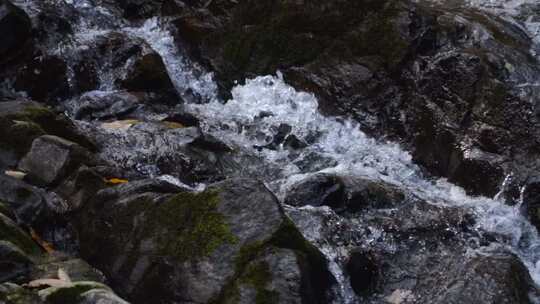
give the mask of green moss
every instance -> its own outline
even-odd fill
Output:
[[[20,112],[0,117],[0,141],[19,155],[23,155],[29,150],[34,139],[45,134],[55,135],[78,143],[88,148],[93,149],[94,145],[83,136],[79,135],[75,130],[75,126],[65,117],[61,115],[57,115],[50,110],[44,107],[32,106],[29,106],[20,111]]]
[[[222,214],[217,211],[217,207],[219,203],[219,197],[217,192],[213,191],[208,191],[200,193],[181,193],[174,196],[151,211],[152,213],[149,218],[155,220],[160,219],[154,226],[158,230],[158,241],[160,248],[161,254],[175,257],[180,261],[195,261],[209,256],[223,244],[234,244],[237,240],[230,230]]]
[[[209,304],[232,303],[237,302],[240,295],[239,290],[239,284],[248,284],[256,290],[256,304],[276,303],[278,299],[278,294],[274,291],[267,290],[266,286],[272,279],[268,264],[264,262],[254,262],[266,250],[273,248],[285,248],[294,250],[298,257],[308,263],[317,263],[317,265],[325,265],[326,261],[320,252],[303,237],[291,220],[285,219],[277,231],[267,240],[250,243],[243,245],[240,249],[235,261],[235,274],[224,287],[219,295],[218,294]],[[320,273],[325,272],[322,269]]]
[[[264,248],[266,244],[262,241],[257,241],[252,243],[247,244],[241,247],[238,255],[235,260],[235,267],[236,273],[241,273],[248,264],[257,257]]]
[[[21,249],[24,253],[32,255],[37,255],[42,252],[32,239],[10,219],[4,215],[0,214],[0,240],[8,241],[12,243]]]
[[[267,285],[272,281],[272,275],[269,266],[265,261],[249,264],[244,274],[240,279],[240,282],[248,285],[254,288],[256,292],[256,296],[255,301],[256,304],[271,304],[279,302],[279,295],[276,291],[268,290]]]

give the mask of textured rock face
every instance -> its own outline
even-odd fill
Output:
[[[2,44],[0,47],[0,64],[3,64],[18,55],[30,38],[31,34],[31,25],[30,18],[19,8],[15,6],[8,0],[2,0],[0,3],[0,34],[2,37]]]
[[[512,88],[515,82],[526,81],[537,72],[534,60],[529,54],[530,41],[522,30],[497,17],[472,9],[446,4],[425,6],[420,3],[389,0],[385,1],[334,1],[330,3],[275,1],[240,1],[233,4],[225,1],[214,1],[206,7],[193,4],[176,22],[180,38],[189,42],[195,56],[215,70],[223,88],[230,88],[233,81],[260,74],[273,73],[278,69],[284,73],[287,80],[297,87],[315,93],[321,101],[321,109],[329,113],[353,116],[372,134],[389,136],[403,141],[413,153],[415,160],[426,167],[433,174],[446,177],[464,187],[472,194],[494,196],[507,173],[520,171],[517,183],[523,183],[527,175],[534,175],[534,171],[520,164],[534,159],[538,149],[538,120],[533,114],[537,102],[525,100]]]
[[[83,163],[92,164],[90,152],[86,150],[82,147],[75,143],[55,136],[45,135],[34,140],[31,148],[27,155],[23,158],[19,164],[19,169],[28,173],[28,178],[35,181],[35,183],[40,185],[49,186],[60,181],[64,177]],[[42,161],[47,158],[46,162]]]
[[[204,104],[215,95],[201,93],[208,81],[191,58],[214,71],[224,97],[236,80],[282,70],[288,83],[319,96],[321,110],[336,117],[333,126],[341,125],[343,115],[355,118],[370,135],[400,141],[431,174],[447,177],[473,194],[495,195],[506,173],[515,172],[501,195],[511,203],[518,202],[520,185],[529,216],[538,224],[540,204],[537,175],[538,134],[536,96],[517,84],[536,83],[539,68],[529,52],[530,40],[522,29],[498,17],[452,3],[400,0],[287,1],[283,0],[178,0],[58,1],[14,0],[30,17],[6,1],[0,0],[0,33],[7,36],[0,50],[0,113],[0,174],[0,204],[0,276],[0,302],[27,303],[126,304],[104,282],[133,303],[338,303],[359,301],[369,303],[526,303],[539,292],[521,261],[537,263],[535,248],[526,248],[534,237],[528,224],[502,206],[448,206],[464,196],[458,189],[437,188],[419,189],[401,180],[427,186],[429,181],[403,154],[399,160],[404,176],[395,176],[393,158],[380,157],[385,164],[371,168],[368,154],[363,178],[341,168],[341,159],[317,160],[321,134],[298,135],[298,125],[287,121],[271,125],[273,137],[255,125],[280,114],[254,107],[254,122],[239,121],[237,130],[226,117],[204,112],[209,107],[223,109],[219,103]],[[275,86],[271,77],[266,77],[267,85],[238,87],[250,99],[290,96],[292,89]],[[286,152],[305,175],[283,176],[274,161]],[[475,212],[496,212],[496,232],[488,229]],[[266,139],[262,145],[229,139],[247,132]],[[35,279],[51,280],[53,284],[31,288],[24,284]],[[284,198],[284,205],[255,176],[261,177]],[[177,31],[177,50],[167,32],[172,25]],[[20,24],[16,38],[4,30]],[[369,154],[382,147],[365,141]],[[307,177],[287,189],[279,188],[303,176]],[[38,102],[17,99],[23,91]],[[298,105],[292,98],[284,100],[291,108]],[[274,92],[259,95],[262,86]],[[333,153],[345,148],[338,141]],[[384,153],[397,148],[384,145]],[[181,87],[182,101],[174,88]],[[66,270],[71,280],[57,270]]]
[[[336,261],[343,264],[344,274],[349,280],[352,291],[369,303],[486,303],[530,303],[529,297],[538,292],[525,267],[516,256],[501,247],[493,246],[478,251],[474,249],[483,244],[489,244],[494,236],[486,235],[474,230],[474,217],[459,208],[433,205],[407,196],[405,201],[396,203],[390,208],[384,205],[374,206],[349,215],[339,216],[329,209],[319,208],[295,209],[286,210],[298,227],[307,233],[307,239],[324,248],[333,247]],[[463,240],[475,240],[479,243],[475,245]]]
[[[14,86],[17,90],[25,92],[33,99],[42,102],[46,102],[54,104],[60,100],[68,96],[69,88],[67,72],[67,66],[64,60],[56,56],[42,56],[25,65],[18,75]]]
[[[136,303],[179,301],[183,303],[229,303],[237,298],[244,299],[246,291],[256,298],[266,298],[269,294],[279,303],[298,303],[309,300],[313,303],[326,303],[326,293],[332,280],[326,269],[324,258],[316,249],[307,243],[285,216],[273,195],[260,183],[248,180],[232,180],[213,185],[204,193],[173,193],[170,188],[125,185],[100,191],[93,203],[83,210],[78,225],[82,255],[105,272],[119,292]],[[170,284],[161,284],[163,276],[171,278]],[[292,280],[283,281],[285,275]],[[102,255],[105,247],[108,254]]]

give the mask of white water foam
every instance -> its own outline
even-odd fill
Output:
[[[140,28],[127,27],[122,30],[147,41],[152,47],[157,52],[161,55],[170,76],[176,88],[181,95],[185,95],[188,90],[190,90],[202,98],[203,100],[208,101],[217,99],[217,86],[213,79],[213,74],[203,72],[202,69],[198,68],[183,55],[178,49],[175,43],[174,37],[164,27],[159,18],[155,17],[147,20]]]
[[[289,175],[295,181],[306,173],[327,172],[368,177],[385,181],[409,190],[430,202],[472,209],[478,218],[477,229],[499,235],[499,241],[520,256],[528,268],[535,282],[540,283],[540,241],[537,231],[521,214],[518,206],[508,206],[500,201],[483,197],[469,197],[464,190],[442,179],[436,181],[425,178],[418,167],[412,163],[410,154],[402,150],[398,145],[390,143],[380,143],[364,134],[354,121],[322,116],[317,110],[317,100],[313,95],[296,91],[284,82],[283,78],[279,75],[260,77],[249,80],[243,85],[235,87],[232,92],[233,99],[224,104],[217,102],[200,105],[191,105],[191,109],[204,118],[207,130],[227,142],[232,143],[255,154],[263,155],[267,161],[275,163],[283,169],[283,179],[278,181],[278,191],[285,192],[290,184]],[[253,147],[265,145],[274,134],[280,124],[292,125],[292,133],[302,140],[314,134],[318,134],[318,139],[299,153],[293,153],[282,147],[276,150],[258,149]],[[323,157],[325,163],[335,164],[320,170],[306,172],[294,165],[300,159],[313,154]],[[261,112],[269,113],[269,117],[259,118]]]
[[[520,212],[519,206],[508,206],[498,200],[482,197],[470,197],[460,188],[443,179],[434,180],[424,177],[416,164],[412,163],[411,155],[393,143],[381,143],[363,133],[353,120],[322,116],[319,112],[317,99],[311,94],[297,91],[286,83],[281,75],[256,77],[232,89],[232,99],[224,104],[215,98],[216,85],[211,80],[211,75],[200,82],[194,79],[167,31],[161,30],[154,20],[150,20],[138,31],[163,57],[178,88],[188,88],[195,83],[195,87],[212,101],[202,104],[189,104],[188,109],[198,114],[202,118],[204,130],[238,148],[263,157],[268,162],[281,168],[281,175],[268,177],[267,181],[278,194],[285,192],[289,185],[310,173],[327,172],[364,176],[385,181],[407,189],[431,203],[458,206],[472,210],[477,217],[477,229],[496,234],[500,244],[507,247],[520,257],[529,270],[534,281],[540,285],[540,239],[536,230]],[[288,125],[295,136],[302,141],[309,143],[307,147],[297,150],[289,150],[281,144],[275,149],[259,148],[270,143],[281,125]],[[306,162],[311,164],[307,166],[300,165]]]

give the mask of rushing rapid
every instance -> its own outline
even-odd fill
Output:
[[[519,256],[527,267],[536,283],[540,285],[540,239],[536,230],[520,212],[520,205],[508,206],[498,199],[468,196],[463,189],[450,183],[444,179],[434,180],[424,176],[419,168],[412,161],[411,155],[394,143],[379,142],[363,133],[356,122],[345,118],[326,117],[319,112],[317,100],[312,94],[297,91],[286,83],[279,72],[274,76],[263,76],[246,80],[244,84],[236,86],[232,91],[232,99],[225,102],[216,99],[216,86],[211,80],[212,74],[194,75],[187,62],[171,41],[171,36],[159,26],[158,20],[152,18],[137,30],[129,29],[147,40],[164,59],[171,76],[180,90],[190,88],[207,98],[205,103],[188,105],[188,109],[202,118],[204,130],[243,151],[263,158],[266,162],[258,165],[282,168],[277,174],[260,176],[281,199],[293,183],[313,174],[322,172],[361,176],[384,181],[407,189],[416,195],[434,204],[443,204],[471,209],[477,217],[476,230],[497,234],[499,244],[508,248]],[[273,149],[261,148],[271,144],[283,125],[289,126],[293,135],[302,143],[301,148],[291,149],[282,143]],[[333,269],[336,277],[343,277],[338,267],[334,265]],[[328,248],[321,248],[330,258],[332,254]]]
[[[444,179],[435,180],[423,175],[419,167],[413,163],[411,155],[395,143],[377,141],[361,131],[358,123],[348,118],[326,117],[319,112],[317,99],[313,94],[297,91],[286,83],[281,74],[256,77],[236,86],[232,91],[232,99],[225,101],[218,99],[216,83],[212,79],[212,75],[189,61],[177,47],[173,37],[157,18],[151,18],[139,27],[127,27],[120,23],[112,25],[111,29],[98,28],[82,21],[78,29],[76,44],[84,46],[85,37],[102,34],[109,30],[121,31],[145,40],[163,59],[173,83],[181,96],[193,93],[201,97],[202,102],[185,105],[186,109],[201,118],[204,130],[244,153],[264,159],[262,163],[252,164],[251,172],[265,172],[264,167],[269,166],[280,169],[270,175],[259,176],[281,200],[291,185],[307,176],[321,172],[360,176],[389,183],[407,190],[430,203],[457,206],[470,210],[477,217],[476,230],[495,234],[498,245],[506,247],[520,257],[536,283],[540,285],[540,238],[536,230],[520,212],[521,205],[509,206],[497,198],[475,197],[468,196],[463,189],[450,183]],[[525,18],[526,29],[536,41],[540,43],[540,21],[524,15],[521,9],[525,5],[535,5],[536,1],[504,1],[496,4],[492,1],[470,0],[470,5],[494,11],[508,18]],[[100,81],[102,91],[112,90],[111,78],[105,71]],[[276,138],[284,127],[294,143],[276,142]],[[334,262],[332,269],[336,277],[344,279],[338,266]],[[335,254],[327,247],[321,249],[329,259],[335,258]],[[326,208],[321,208],[321,212],[332,213]],[[342,292],[351,293],[345,285]]]

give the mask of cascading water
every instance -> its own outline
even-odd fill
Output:
[[[464,190],[442,179],[434,181],[423,176],[419,168],[413,163],[409,154],[393,143],[381,143],[363,133],[356,122],[346,119],[326,117],[319,113],[317,99],[311,94],[297,91],[285,83],[279,72],[276,76],[264,76],[246,80],[246,84],[236,86],[232,91],[232,99],[224,103],[215,98],[215,85],[209,80],[211,76],[206,74],[203,82],[196,81],[195,89],[209,97],[207,103],[188,105],[188,109],[203,119],[204,129],[224,141],[252,154],[260,156],[268,163],[282,170],[274,176],[260,176],[281,199],[291,184],[317,172],[335,173],[368,177],[374,180],[382,180],[406,189],[429,202],[471,209],[478,218],[476,228],[481,231],[489,232],[499,235],[500,245],[507,247],[518,255],[527,267],[536,283],[540,285],[540,239],[536,230],[520,212],[520,206],[508,206],[499,200],[482,197],[471,197],[466,195]],[[138,30],[164,59],[171,75],[175,77],[178,87],[186,87],[185,79],[191,80],[192,76],[183,62],[166,31],[161,30],[153,18]],[[290,133],[307,146],[289,151],[283,143],[274,149],[259,148],[270,144],[283,124],[291,127]],[[346,282],[342,282],[343,301],[352,300],[351,291]],[[339,279],[344,277],[337,265],[332,266],[334,273]],[[331,259],[335,254],[328,248],[321,248]]]
[[[245,153],[262,158],[265,162],[249,165],[257,167],[249,172],[267,172],[262,167],[271,166],[280,169],[273,174],[259,176],[281,200],[293,183],[313,174],[322,172],[361,176],[394,184],[433,204],[456,206],[469,210],[477,216],[476,230],[496,234],[498,244],[508,248],[521,258],[536,283],[540,285],[540,238],[536,230],[520,213],[519,206],[508,206],[498,199],[467,196],[464,190],[442,179],[434,180],[425,177],[412,161],[411,156],[396,144],[379,142],[363,133],[354,121],[344,118],[327,117],[319,113],[317,99],[311,94],[297,91],[286,83],[278,72],[276,76],[263,76],[246,80],[245,84],[236,86],[232,91],[232,99],[225,103],[217,99],[217,85],[213,82],[211,73],[205,73],[187,60],[177,48],[173,37],[157,18],[149,19],[140,27],[129,27],[121,22],[107,25],[108,28],[92,26],[83,16],[76,34],[76,47],[84,47],[85,37],[100,35],[112,30],[143,39],[162,56],[170,76],[181,96],[190,91],[200,96],[204,102],[186,105],[187,109],[201,118],[203,129]],[[331,269],[341,285],[341,302],[352,303],[355,297],[337,260],[338,254],[328,245],[321,248],[331,262]],[[504,12],[509,16],[523,16],[519,9],[523,4],[535,4],[535,1],[504,1],[494,6],[488,7],[495,1],[470,1],[471,5]],[[296,145],[293,150],[283,141],[276,143],[270,148],[281,128],[287,128],[289,137],[294,139]],[[539,40],[539,22],[531,18],[526,19],[526,26],[532,36]],[[114,90],[106,73],[101,78],[101,90],[106,91]],[[329,217],[338,218],[329,208],[319,208],[319,212],[326,213]],[[316,232],[304,231],[308,238],[314,239]],[[75,1],[83,8],[87,8],[88,3]],[[100,14],[109,14],[106,10],[101,9]],[[288,212],[299,210],[291,207]]]

